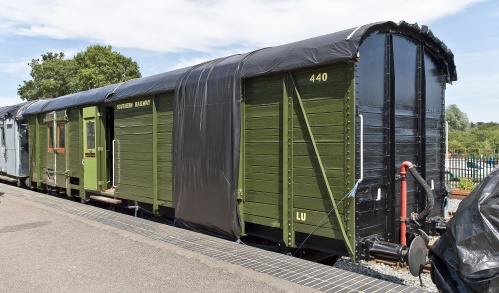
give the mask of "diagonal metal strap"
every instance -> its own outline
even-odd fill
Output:
[[[319,151],[312,132],[305,109],[303,104],[302,99],[293,77],[290,72],[289,76],[293,84],[294,89],[296,93],[300,106],[307,128],[310,138],[312,142],[319,165],[322,173],[323,179],[326,185],[329,196],[333,205],[334,210],[346,245],[349,251],[352,256],[354,255],[354,251],[351,246],[346,233],[345,228],[336,204],[323,164],[321,158]]]

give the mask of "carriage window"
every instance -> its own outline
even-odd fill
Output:
[[[95,129],[94,122],[88,122],[86,125],[86,133],[87,145],[87,149],[95,149]]]
[[[60,123],[59,122],[57,131],[58,141],[58,152],[64,152],[65,150],[65,125],[64,123]]]
[[[5,145],[4,130],[3,126],[1,127],[0,128],[0,145],[3,146]]]
[[[53,152],[54,150],[54,144],[53,129],[53,125],[51,124],[49,124],[47,130],[48,130],[47,134],[48,140],[48,152]]]

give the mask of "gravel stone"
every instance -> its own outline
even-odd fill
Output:
[[[432,281],[429,273],[425,273],[421,274],[421,278],[423,284],[422,288],[419,278],[413,276],[408,270],[406,271],[381,263],[372,263],[364,261],[360,261],[359,263],[351,263],[348,257],[342,257],[335,263],[334,267],[358,273],[377,278],[395,283],[402,284],[408,286],[422,289],[425,292],[439,292],[435,285]],[[450,199],[447,211],[450,212],[456,212],[457,209],[461,200],[455,199]]]

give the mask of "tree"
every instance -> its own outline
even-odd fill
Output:
[[[72,60],[65,60],[64,57],[65,57],[64,53],[56,53],[48,52],[47,54],[41,55],[42,59],[33,59],[28,65],[32,68],[30,74],[33,80],[23,81],[24,85],[18,87],[18,95],[25,100],[34,100],[40,98],[52,98],[68,94],[74,92],[73,78],[75,72]]]
[[[499,124],[495,123],[483,123],[485,124],[478,125],[468,131],[449,131],[449,148],[457,152],[480,155],[480,154],[487,155],[492,155],[496,154],[499,147]]]
[[[470,129],[470,125],[469,120],[466,114],[459,109],[456,104],[452,104],[447,107],[445,111],[446,119],[449,125],[449,131],[467,131]]]
[[[64,53],[55,53],[49,52],[41,56],[41,59],[34,59],[28,64],[31,68],[31,74],[32,79],[28,81],[23,81],[23,85],[19,85],[18,93],[22,100],[35,100],[41,98],[53,98],[73,93],[107,85],[126,81],[132,79],[141,77],[137,63],[130,58],[126,57],[119,53],[112,50],[111,46],[105,46],[95,45],[87,48],[87,50],[79,53],[72,59],[64,59]]]
[[[87,48],[85,52],[78,53],[74,58],[76,65],[77,71],[75,84],[77,91],[82,91],[128,80],[141,77],[138,65],[133,60],[113,51],[111,46],[106,46],[95,45]]]

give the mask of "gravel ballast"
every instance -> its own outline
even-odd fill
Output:
[[[432,281],[429,273],[423,273],[421,276],[423,287],[421,285],[419,278],[414,276],[408,271],[381,263],[373,263],[365,261],[361,261],[358,263],[353,263],[349,261],[349,258],[345,257],[339,259],[333,266],[346,270],[362,274],[400,284],[412,287],[420,288],[427,292],[439,292],[435,285]],[[454,199],[450,199],[448,205],[446,216],[448,216],[448,212],[455,212],[457,209],[461,200]]]

